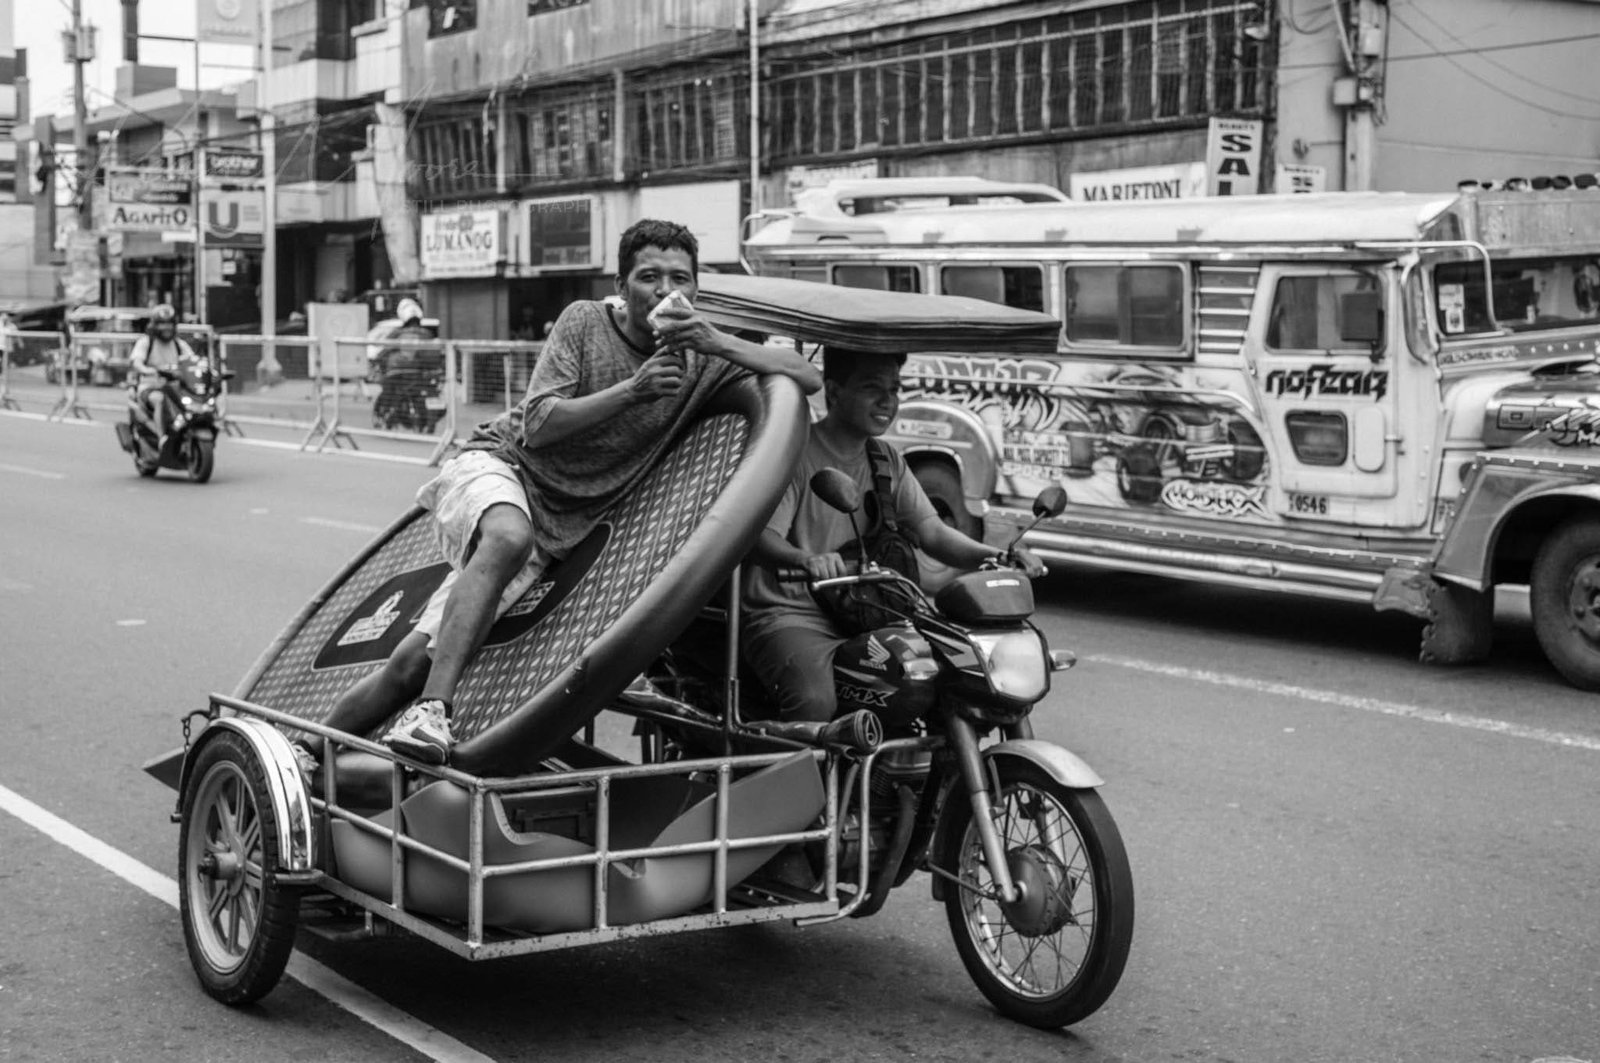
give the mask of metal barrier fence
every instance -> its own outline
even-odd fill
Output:
[[[223,430],[238,436],[276,430],[296,436],[301,450],[360,449],[361,440],[378,439],[426,448],[414,461],[436,465],[478,425],[520,402],[542,343],[488,340],[416,340],[219,334],[191,328],[182,333],[195,349],[233,372],[218,406]],[[0,409],[42,408],[49,419],[92,418],[92,412],[125,412],[128,361],[137,333],[81,332],[66,340],[57,332],[11,332],[0,348]],[[385,364],[411,370],[404,379],[382,372]]]

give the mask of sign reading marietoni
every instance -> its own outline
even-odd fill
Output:
[[[424,214],[420,220],[420,258],[424,279],[495,276],[503,261],[503,219],[499,209],[487,208]]]

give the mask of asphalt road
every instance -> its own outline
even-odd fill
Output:
[[[1066,1033],[1042,1034],[998,1018],[968,982],[921,876],[875,918],[803,930],[781,925],[687,935],[472,965],[415,940],[331,944],[303,937],[289,977],[257,1007],[229,1011],[201,994],[190,971],[175,910],[173,796],[138,770],[143,761],[179,744],[179,716],[234,684],[302,603],[408,502],[423,468],[344,454],[309,455],[224,439],[212,484],[198,487],[171,473],[140,481],[104,422],[70,425],[0,414],[0,987],[0,1060],[776,1060],[1370,1061],[1600,1059],[1600,700],[1565,687],[1540,659],[1521,605],[1506,602],[1491,664],[1443,671],[1415,664],[1416,623],[1358,608],[1084,571],[1056,571],[1037,588],[1046,634],[1081,657],[1036,716],[1040,734],[1075,749],[1109,781],[1103,791],[1129,847],[1139,898],[1133,953],[1119,990],[1099,1013]]]

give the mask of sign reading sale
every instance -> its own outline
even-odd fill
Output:
[[[1212,117],[1209,124],[1207,158],[1207,190],[1209,195],[1246,195],[1259,193],[1263,130],[1262,121]]]

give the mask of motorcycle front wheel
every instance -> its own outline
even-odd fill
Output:
[[[999,900],[968,801],[952,796],[953,870],[963,885],[947,884],[945,902],[948,921],[963,964],[983,995],[1006,1017],[1040,1029],[1054,1029],[1081,1021],[1102,1006],[1118,984],[1130,949],[1134,917],[1134,891],[1125,849],[1112,817],[1097,792],[1065,787],[1033,764],[1005,758],[997,765],[1000,792],[995,821],[1013,881],[1023,887],[1020,898],[1009,905]]]
[[[188,442],[187,469],[190,479],[197,483],[207,483],[211,477],[214,467],[214,440],[202,438],[191,438]]]

